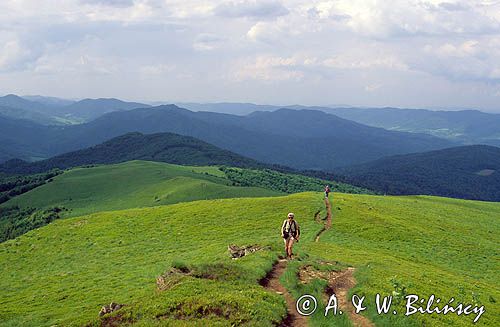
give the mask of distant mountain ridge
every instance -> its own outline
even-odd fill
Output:
[[[182,103],[178,106],[194,111],[203,112],[213,112],[241,116],[245,116],[259,111],[270,112],[277,111],[284,108],[298,110],[311,110],[322,111],[349,120],[369,126],[383,128],[389,130],[416,133],[421,133],[447,139],[460,144],[483,144],[500,146],[500,114],[482,112],[477,110],[437,111],[425,109],[376,108],[338,107],[292,105],[283,106],[269,105],[261,105],[250,103]],[[87,99],[76,101],[44,96],[27,96],[21,97],[11,94],[0,98],[0,115],[17,119],[25,119],[45,125],[59,125],[78,124],[88,122],[110,112],[151,107],[150,103],[128,102],[113,98]]]
[[[25,161],[14,159],[0,165],[0,172],[8,174],[34,174],[48,171],[55,168],[63,169],[86,165],[101,164],[112,164],[135,160],[149,160],[174,164],[203,166],[208,165],[226,165],[235,167],[262,168],[267,166],[256,161],[216,147],[212,145],[194,138],[170,133],[161,133],[146,135],[136,132],[119,136],[103,143],[92,147],[67,153],[45,160],[30,163]]]
[[[354,108],[333,108],[331,109],[321,109],[337,116],[371,126],[384,128],[390,130],[418,133],[423,133],[447,139],[465,144],[482,144],[500,146],[500,114],[487,113],[476,110],[444,111],[436,111],[421,109],[379,108],[368,109]]]
[[[457,147],[427,152],[394,156],[359,165],[337,169],[337,173],[349,177],[344,181],[389,194],[422,194],[478,200],[495,201],[500,201],[500,148],[486,145],[474,145]]]
[[[238,115],[245,115],[257,111],[274,111],[284,108],[298,110],[316,110],[328,113],[369,126],[378,127],[390,130],[417,133],[422,133],[447,139],[464,144],[483,144],[500,146],[500,114],[483,112],[476,110],[459,110],[455,111],[419,109],[392,108],[388,107],[376,108],[339,107],[291,105],[284,106],[266,105],[260,105],[248,103],[182,103],[183,107],[191,110],[230,113]]]
[[[11,118],[20,119],[25,119],[45,125],[63,125],[87,122],[109,112],[139,108],[151,107],[149,105],[135,102],[127,102],[120,100],[111,98],[85,99],[78,101],[73,101],[50,97],[32,96],[20,97],[16,95],[10,94],[0,98],[0,114]]]
[[[25,95],[20,97],[31,101],[40,103],[46,105],[60,107],[72,104],[78,101],[76,100],[72,100],[54,97],[47,96],[33,95]]]
[[[476,110],[460,110],[454,111],[419,109],[411,109],[384,107],[380,108],[361,108],[349,106],[343,107],[288,105],[284,106],[229,102],[213,103],[201,103],[179,102],[179,106],[193,111],[222,113],[240,116],[244,116],[259,111],[270,112],[285,108],[297,110],[314,110],[321,111],[366,125],[390,130],[414,133],[422,133],[447,139],[463,144],[484,144],[500,146],[500,114],[488,113]],[[87,99],[76,101],[52,97],[36,96],[25,96],[21,97],[10,94],[0,98],[0,115],[18,119],[25,119],[46,125],[59,125],[76,124],[88,122],[110,112],[131,109],[151,107],[150,103],[128,102],[113,98]],[[155,102],[154,106],[163,105],[164,102]],[[16,112],[12,109],[21,109]]]
[[[20,124],[19,129],[12,129],[12,135],[19,135],[30,151],[44,152],[48,157],[98,144],[117,136],[136,131],[147,134],[167,132],[194,137],[219,147],[268,164],[278,164],[300,169],[330,170],[337,167],[366,162],[390,155],[425,151],[453,146],[452,142],[426,135],[389,131],[360,124],[318,111],[285,109],[272,112],[262,112],[244,116],[204,112],[194,112],[171,105],[111,112],[85,124],[68,126],[27,128]],[[4,144],[0,134],[0,147]]]
[[[112,98],[100,98],[98,99],[84,99],[73,103],[67,106],[61,107],[58,112],[63,115],[68,115],[80,118],[85,121],[89,121],[108,113],[116,111],[128,110],[150,107],[150,105],[134,102],[127,102]]]

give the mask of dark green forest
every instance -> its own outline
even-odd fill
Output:
[[[53,177],[59,175],[63,171],[56,169],[54,169],[48,172],[30,175],[0,175],[0,204],[3,203],[16,196],[22,194],[31,190],[46,183],[51,181]]]
[[[0,172],[6,174],[34,174],[48,171],[54,169],[64,169],[81,166],[100,164],[112,164],[134,160],[145,160],[170,163],[174,164],[204,166],[209,165],[225,165],[239,167],[272,167],[272,165],[266,165],[212,145],[194,138],[171,133],[161,133],[146,135],[139,133],[128,133],[92,147],[59,155],[45,160],[34,162],[28,162],[16,159],[8,161],[0,165]]]
[[[40,210],[33,208],[20,208],[16,206],[11,207],[0,207],[0,242],[10,239],[12,239],[33,229],[41,227],[55,220],[60,218],[60,213],[64,211],[64,208],[56,207],[44,210]]]
[[[400,195],[423,194],[475,200],[494,201],[500,201],[500,148],[491,146],[479,145],[458,147],[435,151],[389,157],[365,164],[337,170],[339,174],[345,175],[344,181],[375,190],[385,194]]]
[[[233,185],[244,186],[251,186],[260,187],[286,193],[294,193],[310,191],[318,192],[323,190],[325,185],[329,185],[334,192],[361,194],[376,194],[368,189],[358,187],[344,183],[326,180],[295,174],[280,172],[268,169],[244,169],[225,167],[219,169],[224,172],[227,178],[233,182]]]

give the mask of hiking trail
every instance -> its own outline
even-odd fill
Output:
[[[367,318],[359,314],[356,314],[354,308],[350,302],[348,296],[350,289],[356,285],[356,281],[353,275],[355,270],[354,266],[340,271],[332,271],[326,278],[328,283],[327,289],[325,291],[327,296],[326,301],[333,294],[335,294],[337,298],[339,307],[343,311],[348,313],[350,319],[354,326],[358,327],[372,327],[375,325]],[[325,197],[325,204],[327,213],[326,220],[322,229],[318,233],[315,239],[315,242],[319,242],[321,236],[325,231],[330,229],[332,225],[332,216],[331,205],[328,197]],[[319,222],[319,212],[315,216],[315,220]]]
[[[349,319],[355,327],[373,327],[374,325],[369,319],[359,314],[356,314],[354,308],[348,298],[349,291],[356,285],[356,281],[353,275],[356,268],[350,267],[340,271],[331,271],[325,276],[320,276],[307,271],[307,267],[303,267],[302,271],[305,272],[305,276],[310,279],[319,278],[323,278],[328,281],[328,285],[325,291],[324,302],[326,303],[332,294],[336,295],[338,302],[339,308],[349,315]],[[285,327],[304,327],[308,326],[307,318],[299,314],[296,309],[296,301],[283,285],[281,284],[280,279],[287,267],[287,260],[281,257],[278,261],[274,263],[272,269],[268,272],[264,278],[259,281],[259,284],[268,290],[272,291],[284,296],[287,309],[287,315],[278,326]],[[321,235],[332,227],[332,218],[331,205],[329,199],[325,197],[325,205],[327,213],[323,227],[317,234],[315,238],[315,242],[319,242]],[[321,223],[320,211],[317,211],[314,216],[316,222]],[[299,278],[303,281],[299,273]]]
[[[286,269],[287,265],[287,259],[280,258],[273,266],[263,279],[260,280],[259,284],[268,290],[273,291],[284,296],[287,308],[287,315],[278,326],[286,327],[295,326],[300,327],[304,327],[308,326],[306,317],[299,314],[296,309],[296,304],[295,300],[287,290],[281,283],[279,279]],[[325,200],[325,204],[327,212],[326,222],[322,230],[316,235],[316,243],[319,239],[320,234],[331,227],[332,221],[330,204],[327,197]],[[314,216],[315,220],[319,223],[321,222],[320,211],[317,211]]]
[[[315,242],[319,241],[321,235],[327,230],[331,228],[332,222],[332,218],[331,207],[329,199],[325,196],[325,205],[327,213],[326,220],[323,227],[317,234],[315,238]],[[319,223],[319,211],[315,216],[315,220]]]
[[[273,268],[267,274],[260,282],[260,285],[267,289],[275,292],[279,294],[284,296],[287,308],[287,315],[281,322],[278,326],[285,327],[295,326],[300,327],[304,327],[308,326],[306,317],[302,316],[296,311],[295,300],[287,290],[281,283],[279,279],[286,269],[287,264],[287,260],[280,258],[273,266]]]
[[[366,317],[360,314],[356,314],[353,306],[349,299],[349,290],[356,285],[356,281],[353,275],[355,270],[352,266],[339,272],[332,272],[328,280],[328,286],[326,290],[326,294],[329,298],[333,294],[335,294],[337,298],[339,308],[345,313],[347,313],[352,324],[357,327],[374,327],[374,324]]]

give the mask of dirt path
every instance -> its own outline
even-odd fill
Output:
[[[315,240],[317,243],[319,240],[321,235],[327,230],[331,228],[332,222],[332,218],[331,207],[329,199],[325,197],[325,206],[327,211],[327,215],[326,220],[324,224],[324,226],[317,234]],[[315,216],[315,218],[317,222],[318,220],[316,217],[318,217],[318,215]]]
[[[291,295],[281,283],[279,279],[285,270],[287,265],[287,261],[285,259],[281,259],[275,263],[271,271],[260,281],[260,285],[271,291],[273,291],[284,296],[286,302],[287,308],[287,315],[283,321],[281,322],[279,326],[284,327],[296,326],[297,327],[307,327],[307,321],[306,317],[302,316],[297,313],[295,305],[295,301]]]
[[[306,274],[310,279],[319,278],[324,278],[328,280],[328,286],[325,292],[325,304],[331,295],[335,293],[337,298],[339,307],[343,312],[348,314],[350,319],[354,326],[359,327],[373,327],[374,325],[368,318],[356,313],[354,308],[348,296],[349,290],[357,284],[353,274],[355,270],[353,266],[341,271],[330,271],[327,276],[319,276],[305,270]],[[280,259],[273,266],[270,272],[259,282],[261,286],[269,290],[284,296],[287,307],[287,315],[279,326],[284,327],[292,327],[290,326],[304,327],[308,326],[307,322],[307,318],[297,313],[295,300],[281,283],[279,279],[286,269],[288,260]],[[332,218],[331,205],[328,198],[325,198],[325,203],[327,214],[323,227],[316,236],[315,242],[318,242],[322,233],[331,228],[332,224]],[[320,213],[318,211],[313,218],[320,224],[321,222]],[[298,275],[300,280],[304,281],[303,276]]]
[[[327,300],[334,292],[338,301],[339,308],[348,314],[350,319],[354,326],[359,327],[371,327],[375,325],[367,318],[360,314],[356,314],[354,308],[348,295],[350,289],[356,285],[356,281],[353,275],[355,270],[352,266],[346,269],[338,272],[334,271],[330,272],[329,276],[326,277],[328,281],[328,286],[326,290]],[[326,220],[323,227],[317,235],[315,241],[318,242],[322,233],[331,228],[332,224],[332,216],[331,205],[329,199],[325,197],[325,204],[327,212]]]
[[[359,327],[373,327],[374,325],[369,319],[364,316],[355,313],[355,310],[348,295],[350,289],[356,285],[356,281],[353,275],[355,270],[352,266],[339,272],[331,272],[328,282],[328,287],[325,291],[329,298],[335,292],[340,310],[348,314],[350,319],[354,326]]]

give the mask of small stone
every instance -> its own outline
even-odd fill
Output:
[[[119,304],[114,302],[111,302],[109,305],[103,306],[99,312],[99,316],[104,316],[102,315],[108,314],[114,311],[118,310],[124,306],[123,304]]]

